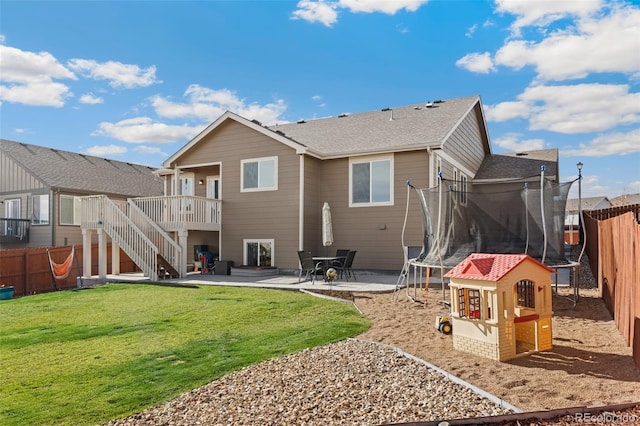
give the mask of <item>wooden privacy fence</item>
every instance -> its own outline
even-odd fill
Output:
[[[82,266],[83,254],[82,245],[76,245],[74,257],[69,274],[65,279],[54,279],[51,272],[47,251],[51,253],[52,262],[59,264],[65,262],[71,251],[71,246],[65,247],[36,248],[0,250],[0,285],[14,286],[14,297],[30,295],[64,289],[76,288],[77,284],[77,277],[82,276]],[[120,256],[120,271],[124,273],[137,271],[138,269],[128,256],[121,249]],[[92,247],[92,275],[98,275],[98,247],[96,243]],[[112,272],[111,256],[108,256],[107,270]],[[107,248],[110,253],[111,247],[110,242]]]
[[[585,250],[589,258],[590,266],[594,276],[598,280],[599,292],[607,308],[612,314],[617,327],[625,339],[627,344],[632,347],[634,361],[640,369],[640,205],[635,205],[584,212],[584,219],[586,239]]]

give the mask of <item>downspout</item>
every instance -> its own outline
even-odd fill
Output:
[[[304,188],[305,173],[304,160],[304,154],[300,154],[299,159],[299,231],[299,250],[304,250],[304,198],[305,193]]]

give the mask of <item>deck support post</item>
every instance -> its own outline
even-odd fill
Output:
[[[120,248],[116,243],[112,241],[111,251],[112,263],[112,274],[115,275],[120,275]]]
[[[107,236],[103,229],[99,228],[97,232],[98,232],[98,261],[99,259],[98,274],[99,278],[106,281],[107,275]]]
[[[92,255],[91,251],[92,247],[92,230],[82,228],[83,248],[83,265],[82,278],[88,278],[92,276]]]
[[[178,233],[178,243],[181,249],[181,260],[179,266],[179,273],[181,278],[186,277],[187,261],[187,255],[188,255],[187,251],[188,231],[186,230],[179,230]]]

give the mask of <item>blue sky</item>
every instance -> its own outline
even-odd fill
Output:
[[[559,148],[561,181],[576,179],[576,163],[583,162],[583,196],[640,194],[640,1],[545,1],[511,0],[486,1],[370,0],[237,1],[1,1],[0,6],[0,138],[149,165],[156,167],[226,110],[269,124],[287,122],[474,95],[482,98],[494,153],[551,148]]]

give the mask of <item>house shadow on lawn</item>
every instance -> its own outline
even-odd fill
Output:
[[[552,350],[542,352],[532,353],[527,356],[506,361],[510,364],[527,368],[540,368],[551,371],[564,371],[568,374],[579,376],[590,376],[602,379],[621,381],[636,382],[640,381],[640,371],[635,367],[632,357],[623,355],[590,351],[554,343]]]

